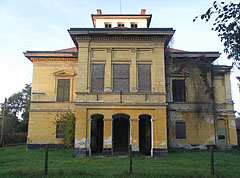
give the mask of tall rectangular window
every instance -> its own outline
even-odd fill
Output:
[[[141,92],[151,92],[151,65],[139,64],[138,67],[138,91]]]
[[[176,139],[186,139],[186,125],[185,121],[176,121],[175,123],[176,135]]]
[[[69,101],[70,91],[70,79],[58,79],[57,88],[57,101],[62,102],[64,102]]]
[[[113,67],[113,91],[116,92],[120,92],[120,91],[124,92],[128,92],[130,91],[129,82],[129,65],[125,64],[114,64]]]
[[[59,121],[57,121],[56,125],[57,123],[56,128],[56,138],[63,138],[64,136],[64,132],[65,124],[63,122]]]
[[[186,100],[185,82],[185,80],[172,80],[172,88],[173,98],[173,102],[185,102]]]
[[[105,65],[103,64],[92,64],[91,67],[91,91],[94,92],[103,92],[104,90],[104,71]]]

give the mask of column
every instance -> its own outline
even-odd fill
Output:
[[[75,133],[75,144],[74,155],[75,157],[79,157],[88,156],[89,153],[88,148],[87,130],[87,112],[86,108],[77,108],[76,111],[76,116]]]
[[[105,69],[104,84],[104,91],[107,92],[112,92],[112,69],[111,62],[112,54],[112,50],[111,48],[107,48],[106,51],[106,60]]]
[[[137,118],[131,118],[130,121],[130,143],[132,146],[132,150],[134,155],[138,155],[139,153],[139,119]]]
[[[103,156],[112,156],[112,150],[113,152],[112,147],[112,118],[104,118],[104,132],[103,136],[104,134],[103,138],[104,136],[103,149]]]

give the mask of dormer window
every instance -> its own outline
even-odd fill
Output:
[[[105,28],[112,28],[112,24],[110,23],[105,23]]]
[[[124,27],[124,23],[120,22],[119,24],[118,22],[118,27]]]
[[[131,28],[138,28],[138,24],[136,23],[131,23]]]

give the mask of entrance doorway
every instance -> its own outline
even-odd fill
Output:
[[[140,153],[143,155],[151,155],[151,124],[151,116],[147,115],[140,115],[139,118],[139,145]]]
[[[130,121],[129,123],[130,116],[126,114],[115,114],[117,115],[113,115],[113,152],[118,153],[124,153],[128,152],[128,149],[130,141]]]
[[[103,120],[104,116],[100,114],[95,114],[91,116],[91,140],[90,145],[91,151],[91,155],[96,154],[101,154],[103,149]]]

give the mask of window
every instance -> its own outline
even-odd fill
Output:
[[[173,102],[185,102],[186,100],[185,85],[185,80],[172,80],[172,84],[173,98]]]
[[[61,121],[57,121],[56,125],[57,123],[56,128],[56,138],[63,138],[64,136],[64,132],[65,124]]]
[[[62,102],[64,102],[69,101],[70,89],[70,79],[58,79],[57,82],[58,80],[57,87],[57,101]]]
[[[185,121],[176,121],[175,123],[176,135],[176,139],[186,139],[186,125]]]
[[[104,90],[104,68],[105,68],[104,64],[92,64],[91,67],[91,91],[96,92],[103,92]]]
[[[129,92],[129,65],[125,64],[114,64],[113,67],[113,91],[116,92],[121,92],[119,91],[125,92]]]
[[[138,24],[136,23],[131,23],[131,28],[138,28]]]
[[[105,23],[105,28],[112,28],[112,24],[110,23]]]
[[[118,23],[118,27],[124,27],[124,23]]]
[[[138,91],[141,92],[151,92],[151,65],[139,64],[138,67]]]

